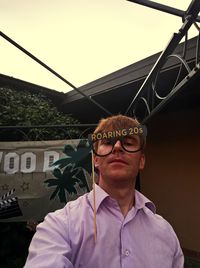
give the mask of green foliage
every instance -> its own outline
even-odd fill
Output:
[[[59,198],[61,203],[67,203],[66,195],[65,194],[65,190],[70,194],[77,194],[76,187],[75,189],[75,184],[79,182],[79,178],[78,178],[80,174],[79,173],[83,172],[81,168],[73,168],[73,165],[68,165],[65,169],[63,173],[62,173],[60,169],[56,168],[54,169],[53,174],[56,178],[57,179],[49,179],[43,182],[48,183],[48,187],[55,186],[56,186],[56,188],[52,195],[51,194],[50,200],[55,198],[55,197],[58,193]]]
[[[0,88],[0,126],[21,126],[44,125],[72,125],[80,123],[70,116],[60,113],[57,109],[47,97],[41,94],[33,94],[27,91],[19,91],[12,89],[4,88]],[[23,268],[27,256],[29,244],[33,235],[26,226],[26,223],[4,223],[0,222],[0,238],[0,268]],[[80,134],[78,128],[70,127],[63,129],[38,128],[26,130],[23,129],[19,130],[10,129],[8,130],[0,130],[0,140],[5,141],[41,140],[50,140],[74,138],[78,138]],[[65,169],[65,173],[61,173],[58,168],[54,170],[54,178],[52,181],[48,181],[49,186],[57,186],[54,195],[58,194],[61,202],[66,202],[65,189],[69,194],[76,193],[75,184],[81,180],[82,183],[85,179],[82,169],[75,167],[72,169],[69,164]],[[68,178],[67,183],[64,178]]]
[[[57,109],[47,97],[41,94],[34,94],[27,91],[19,91],[12,89],[4,88],[0,88],[0,126],[20,126],[43,125],[69,125],[78,124],[79,122],[70,116],[59,112]],[[67,129],[59,129],[41,128],[25,130],[23,129],[18,131],[14,130],[4,130],[0,136],[1,140],[45,140],[52,139],[77,138],[79,134],[78,128],[71,127]]]
[[[71,116],[60,113],[57,109],[47,97],[41,94],[33,94],[27,91],[19,91],[12,89],[4,88],[0,88],[0,126],[21,126],[44,125],[62,125],[77,124],[79,122],[71,117]],[[30,243],[33,233],[26,228],[26,223],[2,223],[1,221],[0,226],[0,268],[23,268],[27,256],[29,243]],[[73,138],[79,138],[79,129],[70,127],[64,129],[41,128],[24,130],[25,129],[18,130],[10,129],[0,130],[0,141],[12,141],[35,140],[51,140]],[[73,184],[72,189],[68,189],[69,191],[73,190]],[[62,189],[60,193],[62,195]]]
[[[84,169],[87,173],[91,174],[92,170],[91,163],[91,147],[87,140],[80,140],[80,141],[76,148],[70,145],[65,145],[63,152],[67,157],[60,159],[52,164],[57,167],[53,170],[53,174],[55,178],[49,179],[43,182],[47,183],[48,187],[56,187],[53,193],[49,199],[54,199],[58,195],[60,202],[65,203],[67,202],[65,191],[66,191],[70,194],[77,194],[77,191],[75,187],[76,183],[81,188],[85,188],[89,193],[89,189]]]
[[[86,139],[81,139],[79,143],[76,148],[75,148],[69,144],[64,146],[64,148],[63,153],[68,157],[60,159],[54,163],[54,167],[58,165],[61,169],[71,163],[74,163],[75,167],[80,167],[84,169],[85,169],[90,175],[92,171],[91,164],[91,146]]]

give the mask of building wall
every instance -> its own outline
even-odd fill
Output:
[[[145,169],[141,174],[141,191],[154,202],[157,208],[157,213],[160,214],[170,222],[178,235],[182,247],[200,254],[200,107],[191,111],[180,111],[168,114],[163,114],[156,116],[149,122],[146,152],[146,165]]]

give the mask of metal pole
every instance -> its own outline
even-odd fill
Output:
[[[77,88],[71,83],[47,65],[32,54],[17,43],[9,37],[2,32],[0,30],[0,36],[1,36],[13,45],[23,52],[31,58],[41,65],[46,69],[52,73],[57,77],[67,84],[75,90],[84,97],[88,99],[91,102],[97,106],[109,115],[112,115],[111,112],[110,112],[94,100],[90,97],[85,94]]]
[[[174,8],[166,5],[151,1],[147,0],[126,0],[130,2],[131,2],[145,6],[158,10],[164,12],[184,18],[186,14],[186,12],[179,9]],[[200,16],[197,16],[197,18],[195,20],[198,22],[200,22]]]
[[[169,43],[166,48],[161,54],[153,67],[140,88],[134,97],[127,109],[125,113],[126,114],[127,114],[136,100],[143,92],[149,84],[155,77],[157,73],[166,61],[166,57],[174,51],[174,49],[178,44],[182,38],[182,36],[180,32],[177,34],[178,33],[174,33]]]
[[[195,78],[199,76],[200,76],[200,64],[197,64],[193,70],[175,87],[168,95],[165,99],[158,104],[152,111],[142,122],[144,125],[150,119],[172,100],[177,94],[180,91],[188,85],[188,84],[191,80],[191,78]]]
[[[195,18],[198,14],[200,9],[200,1],[198,0],[193,0],[189,6],[186,12],[187,15],[181,28],[178,33],[174,33],[170,41],[165,49],[161,54],[151,70],[149,74],[131,102],[126,111],[125,114],[127,114],[136,100],[152,82],[155,78],[158,71],[159,71],[166,61],[168,55],[170,55],[174,50],[193,23],[195,19]]]

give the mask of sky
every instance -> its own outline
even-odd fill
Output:
[[[0,31],[1,31],[52,68],[75,86],[79,87],[145,58],[162,50],[166,47],[174,32],[178,32],[182,24],[182,18],[162,12],[130,2],[126,0],[8,0],[0,0]],[[65,93],[73,89],[27,56],[0,36],[0,73]],[[157,2],[183,10],[186,10],[192,0],[154,0]],[[192,28],[189,33],[189,38],[197,35],[197,30]]]

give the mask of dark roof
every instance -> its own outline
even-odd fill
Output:
[[[162,52],[159,52],[142,60],[121,69],[105,76],[80,87],[78,89],[88,96],[92,98],[99,103],[113,114],[124,113],[127,108],[157,60]],[[65,93],[60,92],[20,80],[15,78],[0,74],[0,86],[7,86],[22,90],[28,90],[32,92],[45,94],[58,108],[62,112],[70,114],[81,121],[81,123],[96,123],[100,118],[108,116],[107,114],[75,90]],[[188,90],[184,90],[184,92],[178,96],[172,104],[168,105],[168,109],[191,108],[200,105],[200,94],[199,90],[196,90],[196,84],[200,82],[199,78],[197,82],[193,81]],[[161,72],[159,87],[162,89],[161,95],[165,93],[165,86],[171,81],[175,80],[179,69],[180,63],[176,58],[171,58],[164,66]],[[189,39],[186,56],[186,60],[193,69],[195,57],[197,37]],[[184,42],[177,47],[174,53],[181,55],[183,50]]]

